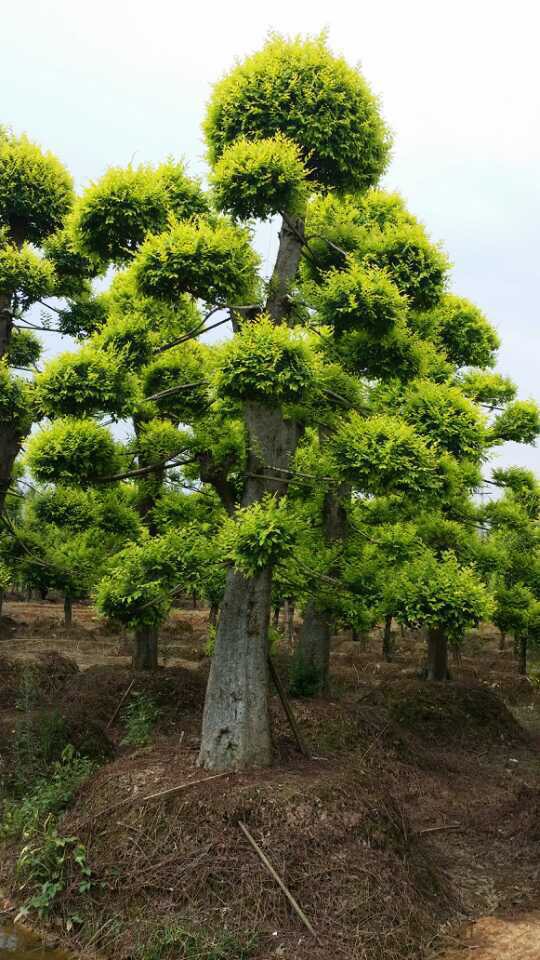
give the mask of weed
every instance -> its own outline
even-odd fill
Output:
[[[82,894],[86,893],[92,888],[91,871],[87,862],[86,849],[77,836],[68,837],[59,835],[54,819],[51,815],[43,824],[43,832],[37,841],[24,847],[20,854],[17,865],[17,871],[23,878],[26,886],[37,888],[27,901],[19,916],[36,909],[40,917],[46,917],[50,915],[58,895],[66,889],[68,878],[72,881],[74,871],[78,881],[78,891]],[[80,918],[74,916],[70,916],[71,925]]]
[[[29,838],[37,834],[46,820],[65,809],[80,785],[92,772],[94,765],[91,761],[76,754],[72,746],[64,748],[61,759],[53,764],[48,777],[41,776],[34,783],[31,791],[19,800],[5,800],[2,809],[2,819],[0,825],[0,839]]]
[[[158,931],[153,936],[140,955],[140,960],[172,960],[181,957],[185,960],[240,960],[247,960],[252,956],[257,940],[256,935],[251,935],[243,942],[230,932],[225,931],[218,937],[207,935],[201,932],[190,930],[176,923]]]
[[[151,698],[141,693],[136,693],[124,711],[122,717],[126,727],[126,734],[122,741],[123,745],[140,746],[146,746],[150,741],[152,730],[159,716],[159,708]]]
[[[289,677],[289,691],[292,697],[312,697],[321,692],[322,684],[322,679],[321,672],[315,665],[307,663],[301,655],[297,652],[293,658],[290,666]]]

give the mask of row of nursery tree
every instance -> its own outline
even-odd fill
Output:
[[[506,441],[533,443],[540,430],[540,413],[532,401],[518,400],[513,382],[493,370],[500,341],[478,307],[449,291],[450,263],[399,196],[377,188],[388,162],[391,141],[376,99],[359,73],[329,51],[324,38],[289,40],[275,36],[215,85],[204,124],[210,171],[206,189],[170,158],[158,166],[113,168],[76,197],[70,176],[56,158],[4,128],[0,134],[0,481],[2,579],[64,594],[68,619],[73,598],[95,597],[99,612],[135,631],[135,668],[157,667],[159,630],[176,595],[195,592],[219,615],[203,720],[200,764],[213,770],[271,763],[268,700],[268,626],[272,609],[286,602],[304,613],[295,667],[314,692],[328,688],[330,637],[339,624],[362,632],[380,622],[426,628],[428,678],[441,681],[448,676],[448,645],[459,646],[468,628],[487,618],[516,639],[525,671],[527,643],[540,637],[539,485],[532,474],[520,468],[490,470],[489,455]],[[265,278],[252,241],[256,222],[271,219],[280,235],[273,271]],[[52,330],[75,338],[75,348],[39,366],[41,340]],[[209,346],[200,335],[227,323],[233,334]],[[482,503],[477,493],[490,483],[495,495]],[[94,281],[105,274],[113,279],[103,293]]]

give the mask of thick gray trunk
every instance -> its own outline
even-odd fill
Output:
[[[268,766],[271,762],[272,752],[268,698],[268,646],[267,635],[269,619],[271,586],[271,569],[267,568],[258,576],[250,579],[232,568],[228,574],[208,683],[204,710],[199,765],[210,770],[240,769],[251,766]]]
[[[70,627],[72,624],[72,600],[67,594],[64,598],[64,623],[66,627]]]
[[[21,438],[14,432],[9,423],[0,426],[0,514],[4,509],[5,501],[12,479],[13,464],[21,448]]]
[[[265,766],[271,764],[271,737],[268,704],[268,628],[270,616],[272,570],[268,567],[255,577],[247,577],[235,570],[229,570],[223,599],[205,700],[199,764],[206,769],[240,769],[251,766]],[[291,463],[301,432],[297,423],[284,420],[281,408],[248,401],[243,409],[248,435],[247,480],[242,501],[244,507],[256,502],[269,492],[281,496],[286,494]],[[265,309],[275,324],[286,321],[290,308],[289,295],[297,273],[303,245],[303,220],[294,217],[289,223],[283,222],[278,253]]]
[[[431,628],[428,632],[428,648],[427,679],[440,682],[445,681],[449,679],[448,661],[448,646],[447,637],[444,631],[439,628]]]
[[[385,617],[385,622],[383,634],[382,655],[386,662],[391,662],[393,655],[392,632],[392,622],[393,618],[391,614]]]
[[[11,338],[13,323],[11,312],[11,295],[0,294],[0,360],[7,354],[9,347]]]
[[[159,632],[157,627],[141,627],[136,630],[134,635],[135,643],[135,647],[132,660],[132,668],[135,670],[147,671],[156,670],[158,666],[158,640]]]

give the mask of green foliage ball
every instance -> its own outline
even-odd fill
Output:
[[[11,240],[19,244],[24,241],[38,245],[49,235],[60,228],[73,203],[73,190],[72,179],[58,159],[48,152],[44,152],[24,136],[18,138],[0,130],[0,227],[6,227]]]
[[[146,296],[173,302],[180,296],[187,293],[213,304],[240,304],[252,301],[256,291],[256,270],[259,260],[251,246],[248,232],[225,221],[174,222],[167,232],[148,238],[141,248],[134,266],[135,277],[140,293]]]
[[[479,308],[466,299],[447,293],[434,312],[436,336],[444,348],[449,360],[459,367],[466,366],[490,367],[494,365],[496,352],[500,342],[496,332],[487,320]]]
[[[396,323],[405,318],[406,312],[406,302],[394,284],[383,271],[376,269],[364,269],[358,262],[350,261],[348,269],[341,271],[335,270],[329,274],[324,285],[319,291],[318,302],[319,313],[323,323],[334,327],[337,334],[354,329],[365,330],[371,334],[379,337],[388,333]]]
[[[79,419],[68,418],[56,420],[48,427],[32,437],[28,444],[27,461],[32,474],[37,481],[45,483],[54,482],[79,485],[84,487],[101,478],[114,474],[119,466],[116,445],[108,430],[90,419]]]
[[[28,368],[35,365],[41,354],[42,350],[42,346],[41,342],[35,333],[31,330],[15,328],[13,329],[8,351],[8,362],[10,366],[17,368]]]
[[[280,212],[291,214],[300,214],[304,211],[307,196],[306,179],[307,174],[297,145],[278,134],[275,138],[252,141],[242,138],[227,146],[215,166],[211,177],[216,205],[221,210],[240,220],[255,218],[265,220]]]
[[[5,294],[11,296],[14,307],[25,310],[33,303],[54,293],[56,279],[52,265],[38,255],[26,245],[20,250],[13,244],[0,242],[0,294]]]
[[[476,458],[480,455],[485,444],[485,434],[484,419],[476,407],[457,387],[439,384],[426,380],[412,383],[405,393],[402,415],[424,435],[427,441],[446,450],[459,459],[466,458]]]
[[[407,298],[412,309],[427,310],[433,307],[440,301],[446,286],[449,268],[449,262],[444,253],[434,244],[429,241],[422,227],[418,224],[402,223],[370,233],[363,256],[364,263],[384,269],[399,289]]]
[[[42,414],[50,417],[65,416],[86,416],[100,412],[106,412],[121,416],[128,412],[133,401],[133,382],[122,367],[121,358],[110,351],[94,349],[90,344],[75,353],[65,353],[49,361],[43,372],[36,378],[37,403]]]
[[[188,342],[162,354],[145,369],[143,377],[143,393],[146,398],[170,389],[183,388],[176,392],[153,401],[160,412],[180,422],[189,422],[203,413],[209,402],[204,350],[199,344]]]
[[[306,345],[295,332],[283,325],[274,325],[266,315],[254,322],[245,323],[240,331],[225,347],[218,379],[218,389],[221,395],[237,400],[254,400],[264,403],[294,402],[301,399],[313,382],[314,372]]]
[[[33,400],[31,387],[28,383],[12,374],[9,369],[5,359],[0,362],[0,425],[8,425],[13,429],[15,437],[20,439],[29,432],[32,421],[32,412]]]
[[[390,138],[380,114],[378,103],[360,74],[342,59],[331,55],[323,37],[303,40],[299,38],[290,40],[274,34],[262,49],[239,64],[215,86],[204,127],[212,166],[220,159],[226,147],[241,137],[251,140],[265,140],[281,134],[297,144],[310,171],[311,179],[322,186],[350,192],[363,190],[377,182],[388,162]]]

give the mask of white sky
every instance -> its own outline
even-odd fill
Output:
[[[225,3],[202,0],[3,0],[0,24],[0,120],[52,150],[68,165],[79,187],[100,176],[108,165],[160,161],[169,154],[187,159],[192,173],[204,172],[204,148],[199,127],[212,84],[234,61],[260,46],[269,30],[291,33],[315,33],[327,28],[332,48],[360,67],[382,102],[383,112],[395,135],[394,158],[384,185],[402,192],[412,212],[426,224],[433,239],[442,240],[454,264],[452,288],[480,305],[503,337],[499,368],[518,382],[521,396],[540,399],[538,313],[540,193],[540,72],[538,48],[540,8],[536,0],[452,0],[380,0],[376,3],[310,0],[275,0],[271,5],[235,0]],[[540,449],[507,447],[501,455],[503,460],[540,468]],[[269,234],[262,234],[262,254],[268,254]]]

